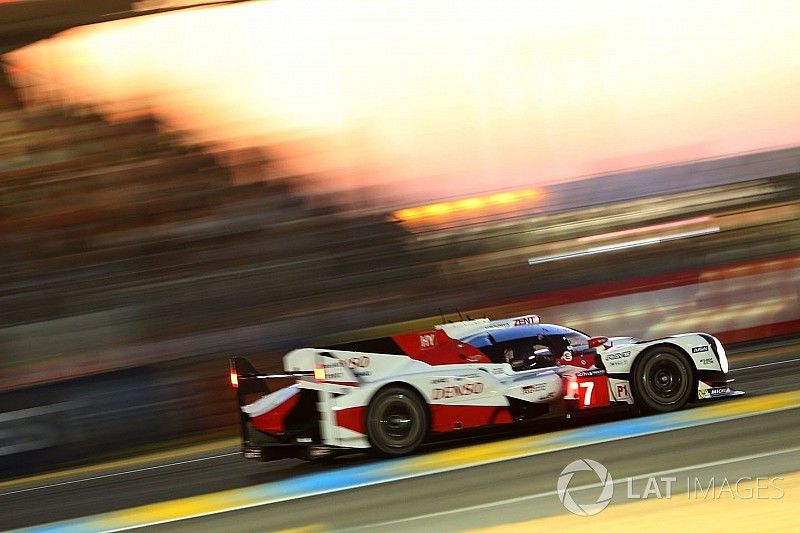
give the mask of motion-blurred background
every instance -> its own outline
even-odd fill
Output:
[[[240,2],[0,0],[0,470],[3,476],[236,433],[235,404],[226,380],[228,355],[245,355],[266,370],[277,369],[286,350],[430,326],[447,318],[533,312],[592,334],[625,334],[648,337],[703,329],[732,344],[800,332],[800,8],[796,2],[524,2],[262,1]]]

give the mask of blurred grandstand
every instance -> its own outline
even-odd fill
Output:
[[[302,177],[267,180],[269,161],[257,152],[222,155],[228,161],[244,160],[240,168],[222,166],[220,158],[161,129],[152,116],[110,123],[90,111],[59,106],[25,109],[15,104],[13,90],[7,89],[5,100],[12,103],[2,114],[2,213],[4,258],[0,344],[9,357],[3,364],[0,385],[4,389],[180,358],[281,349],[322,341],[327,334],[436,315],[438,309],[479,309],[512,299],[536,306],[538,295],[551,291],[722,266],[796,252],[799,242],[795,231],[797,151],[787,150],[668,169],[674,179],[653,179],[654,169],[550,187],[527,208],[513,204],[489,218],[465,219],[455,225],[447,213],[393,224],[391,214],[344,213],[331,206],[313,206],[300,192]],[[656,253],[647,248],[528,266],[528,257],[573,250],[582,238],[699,218],[701,226],[712,218],[723,233],[663,244]],[[661,188],[647,187],[647,197],[631,198],[637,180],[661,184]]]

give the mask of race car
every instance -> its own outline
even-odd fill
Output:
[[[681,408],[690,401],[736,396],[744,393],[731,389],[725,350],[719,340],[706,333],[688,333],[647,341],[629,337],[592,337],[571,328],[541,323],[537,315],[524,315],[501,320],[475,319],[442,324],[428,330],[319,348],[304,348],[291,351],[283,357],[284,374],[260,375],[244,357],[230,359],[230,380],[238,395],[244,457],[261,460],[300,457],[312,460],[328,457],[342,451],[369,450],[388,457],[410,454],[433,435],[457,433],[469,429],[525,423],[548,415],[573,413],[616,406],[631,406],[644,413],[670,412]]]

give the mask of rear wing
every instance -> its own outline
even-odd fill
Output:
[[[239,410],[242,441],[246,446],[249,442],[248,415],[241,408],[269,393],[288,386],[293,381],[304,376],[313,376],[313,371],[297,371],[273,374],[265,374],[258,372],[248,360],[242,357],[232,357],[229,361],[229,375],[230,383],[236,393]]]
[[[240,406],[246,403],[242,403],[248,394],[259,393],[266,393],[270,392],[268,384],[269,380],[286,379],[294,379],[303,376],[312,376],[314,371],[297,371],[285,373],[269,374],[265,374],[259,373],[247,359],[243,357],[234,357],[229,359],[230,373],[230,381],[231,385],[237,392]]]

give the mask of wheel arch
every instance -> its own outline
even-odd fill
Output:
[[[631,392],[637,405],[641,405],[641,392],[639,392],[639,384],[637,379],[638,369],[646,360],[649,354],[654,353],[663,348],[668,348],[674,351],[683,358],[688,365],[690,372],[690,391],[689,401],[696,399],[698,384],[698,371],[695,362],[685,348],[673,342],[665,341],[660,341],[642,350],[636,357],[631,365],[628,377],[631,388]]]
[[[694,379],[696,379],[697,367],[694,360],[685,348],[676,343],[667,341],[661,341],[652,345],[651,345],[644,349],[635,357],[630,370],[632,375],[634,366],[644,357],[662,347],[668,347],[674,349],[682,355],[689,363],[692,370]]]
[[[387,381],[378,386],[369,397],[369,402],[381,391],[389,387],[397,386],[407,388],[411,390],[418,395],[425,405],[430,405],[420,387],[410,382],[397,380],[390,381]]]
[[[367,408],[364,411],[364,422],[366,428],[369,405],[380,392],[391,387],[399,387],[407,389],[416,395],[427,412],[427,416],[426,441],[431,431],[432,423],[432,415],[430,407],[430,403],[420,388],[416,385],[405,381],[394,380],[385,382],[375,389],[366,403]]]

